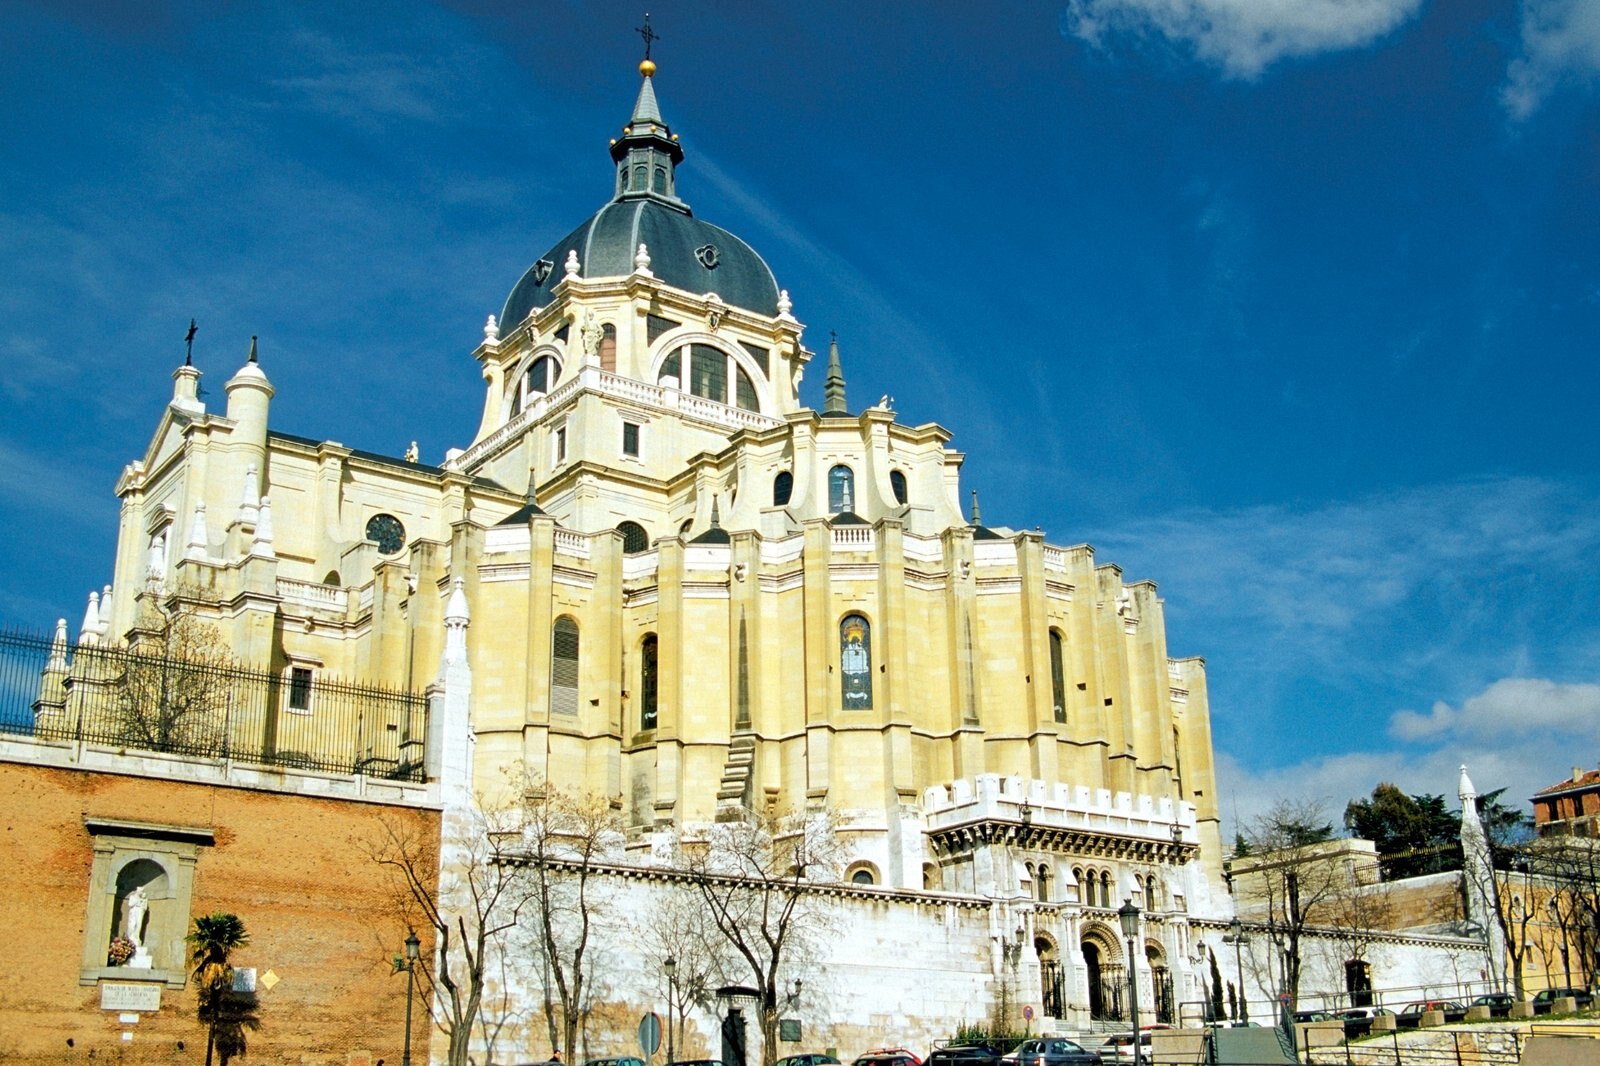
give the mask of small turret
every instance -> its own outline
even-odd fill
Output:
[[[270,401],[276,391],[260,367],[258,360],[257,338],[252,336],[247,361],[225,385],[227,400],[227,418],[235,423],[234,440],[241,448],[241,457],[245,463],[253,463],[258,470],[265,470],[266,442]]]

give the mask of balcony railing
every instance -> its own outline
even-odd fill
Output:
[[[397,780],[423,782],[428,701],[421,694],[335,680],[302,670],[267,671],[208,656],[94,645],[71,646],[38,635],[0,630],[0,734],[116,748],[129,753],[153,753],[345,774],[363,774]]]

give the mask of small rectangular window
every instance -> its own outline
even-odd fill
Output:
[[[313,670],[307,667],[293,667],[290,672],[288,702],[289,709],[296,711],[310,711],[311,705]]]
[[[622,452],[625,456],[638,458],[640,452],[640,429],[639,425],[625,421],[622,426]]]
[[[560,463],[565,461],[567,448],[567,434],[565,425],[556,429],[554,444],[554,462]]]

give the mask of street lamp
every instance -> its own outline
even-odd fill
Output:
[[[404,1041],[402,1059],[402,1066],[411,1066],[412,1008],[415,966],[420,954],[420,940],[412,929],[405,941],[405,950],[406,968],[408,975]]]
[[[1236,915],[1229,923],[1228,932],[1223,938],[1224,944],[1230,944],[1235,948],[1237,974],[1239,985],[1239,1021],[1248,1021],[1248,1009],[1242,971],[1241,947],[1248,939]]]
[[[1117,912],[1124,935],[1127,939],[1129,962],[1128,968],[1130,997],[1130,1017],[1132,1029],[1132,1039],[1133,1059],[1136,1064],[1141,1062],[1140,1035],[1138,1020],[1137,981],[1136,975],[1137,961],[1135,946],[1139,930],[1140,909],[1128,897]]]
[[[670,954],[664,962],[663,969],[669,984],[669,1008],[667,1040],[668,1044],[668,1053],[667,1064],[670,1066],[674,1060],[674,1049],[673,1028],[675,1005],[675,981],[676,961]]]

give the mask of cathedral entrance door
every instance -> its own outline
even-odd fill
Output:
[[[1087,980],[1089,999],[1090,1018],[1101,1018],[1105,1016],[1105,1005],[1103,995],[1100,952],[1095,944],[1085,941],[1081,946],[1087,969]]]

